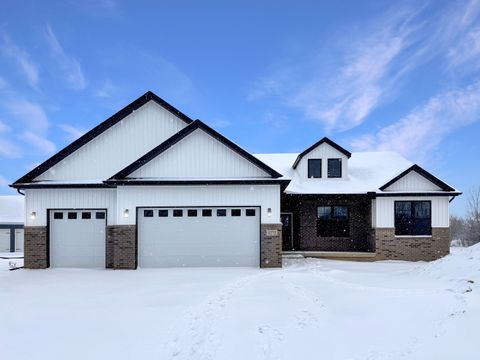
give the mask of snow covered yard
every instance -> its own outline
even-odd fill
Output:
[[[480,246],[455,250],[452,255],[433,263],[383,262],[372,263],[325,260],[288,260],[282,270],[265,270],[249,268],[145,269],[130,271],[63,269],[8,271],[8,260],[0,260],[0,333],[1,357],[5,359],[274,359],[480,359],[478,336],[480,325]]]

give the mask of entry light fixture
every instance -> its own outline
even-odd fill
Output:
[[[123,215],[125,218],[129,217],[129,209],[125,209],[123,213]]]
[[[34,211],[35,212],[31,212],[30,215],[30,219],[34,220],[35,218],[36,220],[36,212]]]
[[[272,215],[272,210],[273,209],[269,208],[267,210],[267,214],[270,218]]]

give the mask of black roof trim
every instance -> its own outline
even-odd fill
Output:
[[[412,193],[406,192],[397,192],[377,193],[376,192],[375,197],[391,197],[402,196],[400,197],[417,196],[427,197],[434,196],[458,196],[462,194],[462,192],[453,191],[451,192],[410,192]]]
[[[404,171],[379,188],[383,191],[390,186],[400,179],[405,176],[412,171],[414,171],[442,189],[444,191],[449,191],[451,192],[456,190],[441,180],[425,170],[415,163],[414,165]]]
[[[268,185],[285,184],[290,182],[290,180],[282,179],[251,179],[229,180],[228,179],[222,180],[207,180],[209,179],[201,180],[137,180],[134,179],[130,180],[107,180],[106,183],[108,184],[128,186],[142,186],[155,185],[160,186],[183,185]]]
[[[103,183],[97,183],[93,184],[83,183],[74,184],[62,183],[37,183],[33,182],[31,183],[23,183],[25,184],[19,183],[11,184],[10,187],[18,189],[32,189],[55,188],[113,188],[116,186],[111,184]]]
[[[76,140],[28,173],[16,181],[15,181],[13,185],[28,183],[71,154],[87,143],[101,134],[108,129],[122,120],[127,116],[141,107],[151,100],[155,102],[189,125],[193,120],[165,101],[152,92],[149,91],[98,125]]]
[[[349,158],[351,157],[351,153],[339,145],[328,138],[326,137],[325,137],[320,140],[299,154],[295,161],[293,165],[294,170],[295,169],[302,158],[311,151],[320,145],[324,143],[326,143],[345,155]]]
[[[109,179],[108,181],[112,180],[125,179],[130,174],[168,149],[199,128],[213,137],[264,171],[274,178],[282,177],[283,176],[273,169],[219,133],[211,128],[201,121],[197,119],[189,125],[175,134],[153,149],[120,171]]]

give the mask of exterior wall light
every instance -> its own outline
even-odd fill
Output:
[[[125,209],[123,212],[123,217],[127,218],[128,216],[129,218],[129,209]]]
[[[30,219],[35,220],[36,218],[36,212],[34,211],[35,212],[31,212],[30,215]]]
[[[272,210],[273,209],[269,208],[267,210],[267,216],[270,217],[272,216]]]

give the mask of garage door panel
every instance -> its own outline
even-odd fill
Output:
[[[0,229],[0,253],[5,252],[10,252],[10,229]]]
[[[50,265],[53,267],[105,267],[105,248],[106,228],[105,211],[91,210],[68,210],[64,211],[52,210],[50,216]],[[103,218],[97,220],[96,213],[101,213]]]
[[[258,208],[248,208],[254,210],[255,216],[246,216],[246,208],[233,208],[241,211],[241,216],[231,216],[231,208],[188,208],[166,209],[140,209],[138,220],[139,260],[141,267],[197,266],[259,266],[259,238],[260,214]],[[183,217],[173,217],[174,210],[183,210]],[[158,210],[168,211],[168,216],[158,217]],[[217,209],[226,210],[226,216],[217,216]],[[197,216],[188,216],[188,210],[196,210]],[[203,216],[203,210],[207,210],[213,216]],[[152,215],[152,211],[147,210],[153,210],[153,217],[146,217],[145,214]]]

